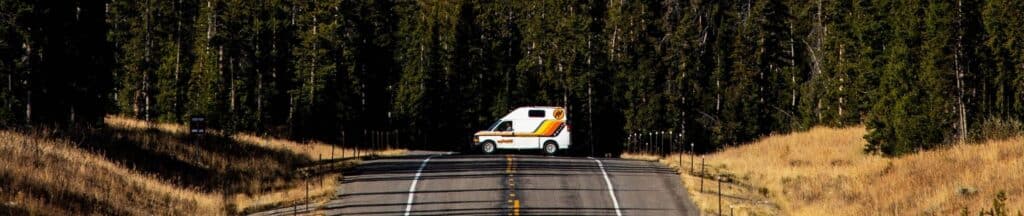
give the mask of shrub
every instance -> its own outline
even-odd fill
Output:
[[[996,140],[1009,138],[1024,134],[1024,124],[1019,120],[1011,118],[988,117],[971,129],[971,138],[973,141]]]
[[[1005,191],[999,191],[996,196],[993,200],[992,208],[988,210],[983,210],[979,212],[979,216],[1010,216],[1009,212],[1006,206],[1007,195]],[[1018,212],[1018,216],[1022,213]],[[964,211],[966,213],[966,207]]]

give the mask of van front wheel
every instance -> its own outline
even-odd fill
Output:
[[[558,144],[553,141],[546,141],[544,145],[544,152],[548,155],[553,155],[557,152],[558,148]]]
[[[486,154],[491,154],[495,152],[496,148],[494,142],[489,141],[482,143],[481,148],[482,152]]]

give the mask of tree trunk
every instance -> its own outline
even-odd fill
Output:
[[[175,91],[174,98],[172,106],[173,112],[173,117],[175,121],[181,119],[182,113],[181,114],[180,104],[182,97],[183,91],[182,89],[180,76],[181,70],[180,62],[181,52],[181,47],[182,41],[181,30],[182,22],[181,24],[182,15],[181,10],[182,0],[179,0],[175,8],[177,17],[176,16],[177,22],[175,28],[176,46],[175,57],[174,76],[174,80],[173,91]]]
[[[311,65],[309,71],[309,88],[308,103],[311,109],[313,107],[314,101],[315,87],[316,89],[315,82],[315,73],[317,65],[318,56],[314,55],[310,58],[312,58]],[[317,19],[315,16],[313,19],[313,38],[314,36],[313,49],[312,49],[315,53],[318,48],[318,44],[315,39],[318,37],[318,32]]]
[[[26,59],[28,66],[28,70],[26,70],[27,73],[23,80],[24,85],[26,90],[25,117],[25,123],[28,124],[32,123],[32,86],[31,79],[33,74],[32,73],[34,68],[32,64],[32,56],[34,55],[31,43],[27,42],[23,44],[26,48]]]
[[[964,30],[963,21],[962,0],[957,0],[957,17],[958,31],[954,61],[956,73],[956,83],[958,91],[957,100],[959,124],[959,140],[961,144],[966,142],[968,127],[967,129],[966,109],[963,101],[965,84],[962,78],[965,74],[963,63],[961,59],[963,55],[963,40]]]
[[[234,56],[228,58],[228,75],[229,97],[229,109],[230,113],[234,113],[236,108],[236,103],[237,91],[235,81],[236,77],[235,77],[237,69]]]
[[[15,92],[13,88],[13,80],[14,72],[17,71],[13,68],[15,68],[14,64],[11,64],[9,72],[10,71],[11,73],[7,75],[8,81],[8,87],[7,91],[11,94],[10,97],[15,97]],[[7,110],[13,112],[13,103],[12,101],[8,101],[7,100],[6,105]]]
[[[143,112],[144,120],[150,121],[150,111],[151,107],[150,100],[150,87],[149,89],[150,70],[149,66],[151,62],[151,51],[152,41],[150,37],[150,24],[152,17],[150,8],[152,7],[152,2],[147,0],[146,9],[143,21],[144,23],[144,51],[143,66],[139,67],[142,71],[143,75],[142,84],[143,107]]]
[[[839,76],[838,89],[838,103],[837,105],[838,113],[837,117],[840,123],[842,122],[844,109],[844,90],[845,80],[843,76],[842,70],[842,66],[844,62],[843,56],[844,48],[840,43],[838,53],[838,63],[836,68],[840,69],[834,72]]]
[[[592,157],[594,156],[595,148],[594,130],[593,121],[592,97],[592,85],[588,83],[587,93],[588,97],[587,101],[588,107],[588,116],[589,132],[588,130],[589,137],[590,149],[591,153],[590,156]]]
[[[790,66],[795,68],[795,41],[793,37],[793,25],[791,22],[789,25],[790,51],[790,56],[794,56],[794,58],[790,59]],[[791,97],[791,107],[796,107],[797,93],[797,84],[796,77],[797,73],[794,72],[790,74],[791,76],[792,90]]]

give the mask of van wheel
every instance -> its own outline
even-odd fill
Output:
[[[481,149],[483,153],[487,154],[491,154],[495,152],[496,148],[496,147],[494,143],[495,142],[487,141],[481,145]]]
[[[546,141],[544,145],[544,152],[548,155],[553,155],[557,152],[558,148],[558,146],[556,142],[552,141]]]

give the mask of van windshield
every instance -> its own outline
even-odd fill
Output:
[[[499,121],[496,126],[492,127],[490,131],[512,131],[513,129],[512,124],[513,126],[513,122],[511,121]]]
[[[490,131],[494,131],[499,124],[502,123],[502,120],[497,120],[488,127],[487,128],[486,130]]]

